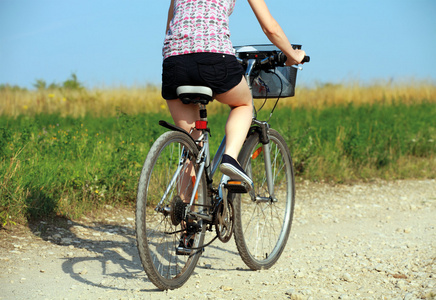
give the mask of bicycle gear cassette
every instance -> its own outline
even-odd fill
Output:
[[[170,204],[170,217],[173,225],[175,226],[179,225],[184,218],[185,211],[186,207],[186,203],[184,203],[180,196],[176,195],[172,200]]]

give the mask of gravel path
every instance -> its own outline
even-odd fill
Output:
[[[134,236],[134,211],[120,211],[110,207],[98,217],[76,221],[60,221],[55,224],[40,222],[30,228],[16,228],[12,231],[0,230],[0,299],[224,299],[436,299],[436,180],[407,181],[378,182],[368,184],[342,185],[334,186],[304,182],[297,185],[297,202],[291,235],[284,253],[276,265],[269,270],[255,272],[248,270],[238,255],[233,240],[226,244],[216,242],[207,248],[190,280],[179,290],[162,292],[157,290],[148,280],[141,267],[137,253]]]

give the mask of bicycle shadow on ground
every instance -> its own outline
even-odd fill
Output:
[[[151,283],[144,272],[137,251],[136,244],[135,231],[132,224],[109,224],[101,222],[97,223],[74,221],[63,219],[57,219],[53,221],[42,221],[28,225],[32,232],[46,241],[65,248],[66,256],[61,266],[62,270],[72,278],[84,284],[110,290],[126,291],[134,289],[147,292],[160,291],[156,288],[144,289],[147,283]],[[133,287],[126,281],[133,280],[141,282],[142,286],[137,285]]]
[[[127,291],[134,290],[144,292],[162,292],[153,286],[144,271],[141,263],[136,245],[136,239],[133,219],[127,224],[114,224],[102,222],[75,221],[59,218],[52,221],[42,221],[29,223],[29,227],[34,234],[51,243],[65,248],[66,256],[61,267],[63,272],[75,280],[83,284],[108,290]],[[206,248],[196,268],[201,269],[211,269],[217,271],[237,271],[230,263],[217,265],[213,262],[212,267],[202,264],[202,260],[213,261],[219,261],[222,254],[240,256],[237,252],[227,249],[224,243],[222,246],[218,240]],[[145,288],[151,284],[152,288]],[[238,269],[238,271],[246,271],[243,269]],[[193,275],[198,272],[194,271]]]

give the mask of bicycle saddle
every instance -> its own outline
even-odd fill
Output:
[[[208,87],[204,86],[179,86],[176,91],[178,96],[183,103],[186,104],[194,103],[207,104],[211,101],[213,100],[213,94],[212,90]]]

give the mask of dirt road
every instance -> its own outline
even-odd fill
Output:
[[[12,231],[0,230],[0,299],[408,299],[436,299],[436,180],[409,180],[333,186],[303,182],[297,185],[297,202],[290,239],[282,256],[273,269],[255,272],[248,270],[238,255],[233,240],[226,244],[216,242],[207,248],[190,280],[179,290],[162,292],[157,290],[148,280],[142,269],[137,253],[134,235],[134,211],[121,211],[115,208],[109,208],[98,217],[88,218],[78,221],[65,221],[54,224],[39,222],[30,228],[16,228]]]

